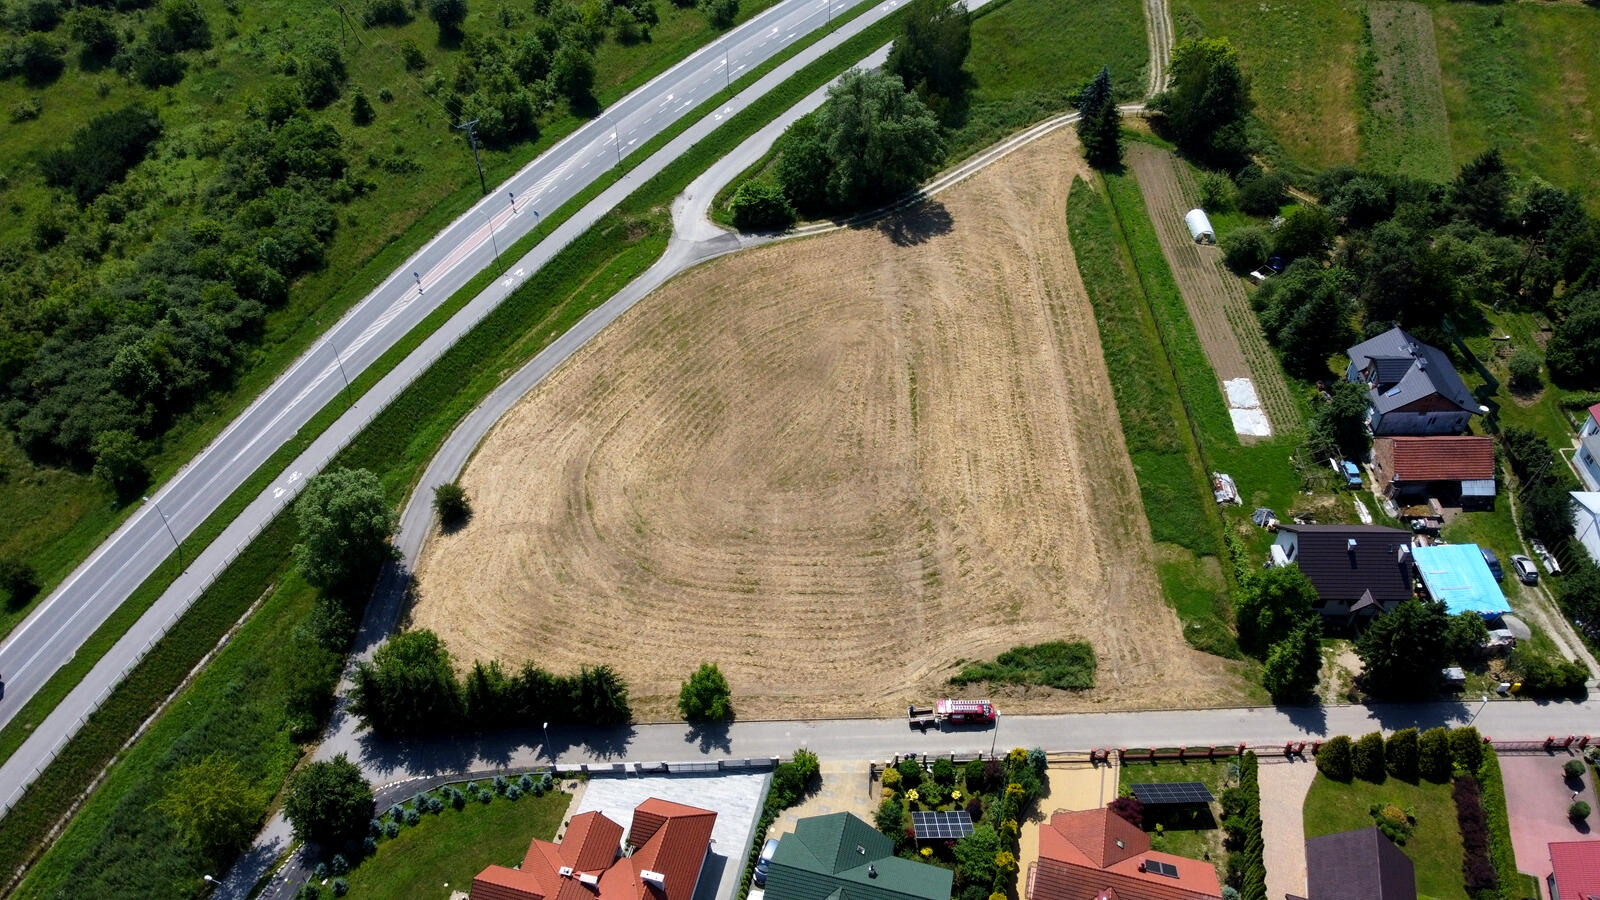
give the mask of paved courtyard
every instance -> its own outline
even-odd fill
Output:
[[[710,852],[704,865],[694,900],[730,900],[736,893],[770,779],[770,772],[645,776],[647,777],[599,776],[590,779],[571,814],[598,810],[627,829],[631,827],[633,809],[644,800],[653,797],[715,811],[717,816],[713,831]]]
[[[1307,896],[1307,883],[1303,808],[1307,792],[1317,772],[1314,763],[1304,760],[1287,760],[1281,758],[1261,763],[1258,768],[1267,887],[1267,897]]]
[[[778,837],[794,832],[796,822],[800,819],[840,812],[852,813],[870,824],[874,822],[879,799],[876,782],[870,782],[868,761],[844,762],[822,760],[820,764],[820,788],[797,805],[779,814],[768,833],[768,837]]]
[[[1591,814],[1589,825],[1579,829],[1568,819],[1567,812],[1576,783],[1569,785],[1562,772],[1562,765],[1569,759],[1578,757],[1563,752],[1523,756],[1501,755],[1500,762],[1506,792],[1512,839],[1519,871],[1538,877],[1541,896],[1548,900],[1549,894],[1546,878],[1551,872],[1548,844],[1553,842],[1583,840],[1599,837],[1594,832],[1595,815]],[[1586,774],[1581,780],[1578,799],[1586,800],[1593,809],[1598,807],[1592,776]]]

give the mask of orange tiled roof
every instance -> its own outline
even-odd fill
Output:
[[[1491,480],[1495,478],[1495,462],[1493,439],[1487,436],[1464,435],[1460,436],[1393,437],[1393,477],[1402,482],[1452,481],[1461,480]]]
[[[1221,887],[1212,864],[1151,850],[1148,836],[1107,809],[1055,813],[1040,829],[1040,860],[1028,886],[1028,900],[1092,900],[1112,896],[1125,900],[1214,900],[1221,897]],[[1148,861],[1164,863],[1176,869],[1175,877],[1144,870]]]

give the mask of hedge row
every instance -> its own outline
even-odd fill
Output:
[[[1239,890],[1240,900],[1266,900],[1266,877],[1264,859],[1264,842],[1262,834],[1261,802],[1258,778],[1258,761],[1254,753],[1246,753],[1240,760],[1240,785],[1224,792],[1222,800],[1224,817],[1223,825],[1230,850],[1228,861],[1228,880]]]
[[[1413,784],[1420,778],[1437,783],[1449,782],[1455,773],[1469,775],[1478,772],[1486,753],[1481,736],[1473,727],[1450,729],[1439,727],[1420,733],[1414,727],[1397,731],[1385,740],[1380,732],[1372,732],[1355,741],[1344,735],[1335,736],[1320,745],[1316,752],[1316,766],[1323,775],[1334,781],[1347,782],[1356,777],[1374,783],[1382,783],[1389,774]]]
[[[1515,857],[1511,836],[1506,798],[1497,755],[1491,747],[1485,747],[1478,771],[1478,778],[1481,788],[1481,803],[1484,811],[1489,838],[1490,855],[1499,885],[1499,896],[1504,900],[1521,900],[1519,887],[1522,883]]]
[[[747,864],[741,884],[739,900],[746,900],[752,885],[753,872],[769,830],[778,815],[801,801],[812,783],[820,774],[819,760],[813,751],[797,749],[792,760],[776,767],[760,820],[754,832],[754,839],[747,855]]]
[[[1497,882],[1496,872],[1490,858],[1490,841],[1485,811],[1482,804],[1479,781],[1471,775],[1462,775],[1454,781],[1452,794],[1456,806],[1458,822],[1463,843],[1463,872],[1465,884],[1470,894],[1476,898],[1493,897]]]

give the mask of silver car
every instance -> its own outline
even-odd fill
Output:
[[[1525,584],[1532,585],[1538,582],[1538,571],[1534,563],[1529,557],[1518,554],[1510,557],[1513,568],[1518,579]]]

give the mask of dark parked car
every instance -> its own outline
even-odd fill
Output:
[[[769,838],[764,845],[755,868],[753,879],[755,886],[764,886],[768,875],[769,866],[779,844],[779,838]]]
[[[1485,547],[1481,547],[1480,549],[1484,559],[1492,575],[1496,581],[1502,581],[1504,578],[1504,572],[1500,562],[1495,554],[1489,549]]]

